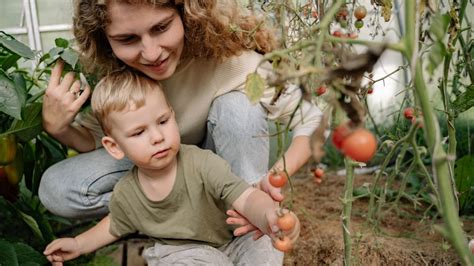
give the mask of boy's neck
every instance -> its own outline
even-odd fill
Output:
[[[174,185],[176,179],[177,169],[177,157],[165,168],[157,170],[143,169],[139,167],[137,170],[138,180],[147,198],[153,201],[158,201],[162,200],[168,196],[172,189]]]

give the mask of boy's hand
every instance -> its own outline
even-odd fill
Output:
[[[230,225],[240,225],[233,232],[234,236],[241,236],[253,231],[254,231],[254,234],[253,239],[256,240],[263,236],[264,235],[257,227],[252,224],[244,217],[238,212],[234,210],[227,210],[226,214],[230,217],[226,219],[226,223]]]
[[[283,252],[287,252],[293,248],[296,242],[299,237],[301,224],[297,216],[292,212],[286,209],[279,209],[275,211],[277,216],[276,223],[277,228],[280,230],[272,235],[272,239],[274,247],[279,250]],[[269,219],[269,224],[272,224],[271,218],[267,216]]]
[[[53,265],[63,265],[63,262],[76,258],[81,255],[80,251],[80,247],[75,238],[61,238],[53,241],[46,247],[43,253],[47,258]]]

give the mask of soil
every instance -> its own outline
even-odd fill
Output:
[[[369,226],[366,218],[368,203],[367,199],[361,198],[353,202],[350,231],[353,239],[352,250],[353,265],[460,265],[459,259],[454,250],[444,241],[439,233],[435,231],[433,226],[441,221],[421,221],[422,213],[415,213],[411,204],[402,202],[400,208],[411,215],[398,215],[394,212],[385,215],[380,221],[379,227]],[[293,189],[293,209],[300,219],[302,226],[300,238],[295,248],[285,256],[284,265],[343,265],[342,209],[342,200],[345,181],[345,176],[338,176],[333,173],[327,173],[321,184],[314,182],[314,177],[309,173],[299,175],[292,179]],[[373,181],[371,175],[358,175],[355,179],[354,188]],[[471,237],[474,233],[474,220],[465,220],[464,229]],[[289,195],[288,188],[285,195]]]
[[[441,221],[421,220],[422,213],[416,213],[412,205],[405,202],[401,202],[400,209],[404,210],[404,215],[398,215],[394,212],[385,214],[378,226],[369,226],[366,219],[368,200],[361,198],[353,202],[350,230],[353,239],[352,250],[352,261],[354,265],[461,265],[455,252],[433,227]],[[293,250],[285,255],[284,265],[343,265],[343,242],[341,217],[342,209],[341,199],[346,178],[330,172],[323,177],[323,182],[319,184],[315,182],[311,173],[307,170],[300,173],[292,178],[293,194],[287,187],[284,191],[286,199],[283,206],[289,206],[291,197],[293,210],[298,216],[301,222],[301,232],[299,240]],[[143,260],[139,255],[143,245],[142,241],[128,240],[127,265],[144,265]],[[354,188],[371,182],[373,176],[367,175],[358,175],[355,179]],[[464,229],[470,237],[474,235],[474,220],[464,220]],[[121,262],[123,245],[112,254],[116,262]]]

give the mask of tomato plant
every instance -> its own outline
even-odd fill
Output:
[[[288,178],[287,174],[283,171],[276,171],[271,173],[270,174],[268,178],[269,178],[269,182],[272,186],[277,187],[281,187],[285,186],[288,180]]]
[[[343,154],[356,161],[362,162],[366,162],[370,160],[374,155],[376,151],[377,147],[377,141],[373,134],[369,131],[363,128],[359,128],[350,133],[342,142],[341,150]]]

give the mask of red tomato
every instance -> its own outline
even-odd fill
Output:
[[[373,92],[373,87],[369,87],[367,91],[367,94],[372,94]]]
[[[349,126],[345,123],[343,123],[334,128],[332,135],[332,142],[334,146],[338,149],[341,149],[343,140],[349,135],[350,131],[350,130]]]
[[[292,215],[288,212],[285,213],[277,219],[277,225],[280,229],[284,231],[288,231],[292,230],[295,226],[296,224],[296,220],[293,215]]]
[[[321,86],[316,90],[316,94],[319,96],[323,94],[327,91],[327,88],[325,86]]]
[[[411,120],[414,116],[414,108],[410,107],[406,107],[408,108],[405,108],[403,113],[405,118]]]
[[[324,170],[320,168],[317,168],[316,170],[315,168],[314,175],[316,178],[320,178],[324,176]]]
[[[366,17],[367,13],[367,11],[365,7],[363,6],[358,6],[354,11],[354,16],[355,16],[357,20],[361,20]]]
[[[292,248],[292,246],[290,238],[288,236],[284,236],[280,238],[275,239],[273,244],[275,248],[279,250],[279,251],[286,252],[290,251]]]
[[[342,36],[342,32],[338,30],[335,31],[331,34],[336,37],[341,37]]]
[[[370,160],[374,155],[376,151],[377,147],[377,141],[374,135],[369,131],[365,129],[361,128],[355,130],[348,136],[343,140],[341,150],[343,154],[356,161],[362,162],[366,162]]]
[[[318,14],[316,10],[313,10],[311,13],[312,17],[314,18],[318,18]]]
[[[351,39],[357,39],[358,35],[357,33],[353,32],[349,33],[346,35],[346,36]]]
[[[269,182],[272,186],[277,187],[281,187],[285,186],[288,180],[288,178],[287,174],[283,171],[278,171],[280,172],[271,173],[269,176]]]

